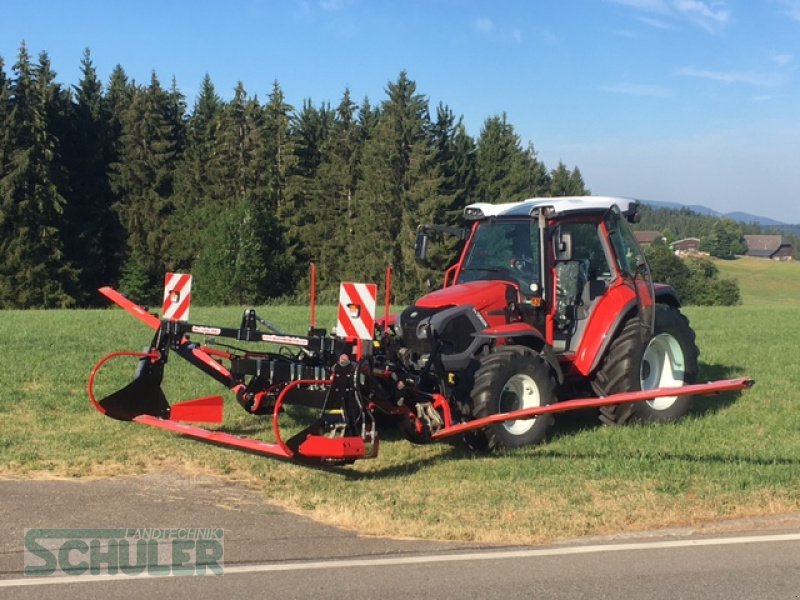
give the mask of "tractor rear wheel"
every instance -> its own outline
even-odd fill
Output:
[[[635,317],[628,320],[619,334],[610,345],[593,381],[593,386],[598,393],[603,395],[664,387],[681,387],[695,382],[698,371],[698,361],[699,351],[695,343],[695,334],[685,316],[675,307],[659,304],[656,307],[654,334],[646,344],[641,338],[639,321]],[[630,419],[644,423],[665,422],[677,420],[686,414],[691,406],[692,396],[665,396],[646,401],[611,406],[601,408],[601,421],[610,424],[621,424]]]
[[[555,401],[555,383],[549,366],[540,356],[527,347],[517,346],[501,346],[483,357],[474,377],[474,386],[471,394],[473,418],[477,418],[550,404]],[[470,441],[470,445],[494,448],[514,448],[541,443],[545,440],[547,430],[553,421],[552,415],[541,415],[531,419],[507,421],[491,425],[476,433]]]

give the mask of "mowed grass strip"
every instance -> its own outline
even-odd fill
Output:
[[[142,349],[151,339],[148,329],[120,310],[64,311],[5,311],[0,314],[0,337],[4,353],[0,369],[0,474],[11,477],[101,477],[158,470],[220,474],[262,489],[266,499],[319,520],[372,534],[503,543],[533,543],[585,535],[699,524],[712,520],[783,513],[800,510],[800,390],[800,263],[718,263],[724,274],[738,272],[745,304],[728,308],[686,308],[701,346],[701,379],[751,375],[758,383],[750,392],[698,399],[691,415],[679,423],[658,426],[600,427],[592,418],[564,417],[558,420],[547,445],[494,455],[474,454],[457,444],[413,446],[389,430],[383,436],[379,458],[342,469],[313,469],[204,444],[156,430],[104,418],[90,407],[84,387],[92,364],[112,349]],[[169,362],[164,388],[171,401],[217,392],[221,388],[176,357]],[[269,440],[269,419],[248,417],[227,394],[225,430]],[[309,311],[303,307],[264,307],[260,314],[296,333],[305,331]],[[112,364],[100,374],[101,395],[129,382],[136,361]],[[193,308],[192,321],[238,326],[240,308]],[[318,320],[323,326],[334,322],[334,307],[324,307]],[[763,291],[774,287],[778,299]]]

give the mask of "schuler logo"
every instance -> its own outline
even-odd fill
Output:
[[[106,575],[137,576],[223,575],[224,530],[219,528],[119,528],[115,529],[26,529],[24,536],[24,575],[29,576],[80,575]]]

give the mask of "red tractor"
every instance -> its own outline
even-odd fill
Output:
[[[238,329],[196,324],[154,317],[110,288],[100,290],[157,331],[146,353],[124,353],[141,359],[136,376],[127,387],[97,402],[92,386],[99,367],[117,352],[100,361],[90,377],[89,394],[97,409],[111,417],[176,431],[185,435],[280,457],[327,463],[348,462],[377,455],[378,439],[375,414],[389,414],[411,442],[425,443],[461,434],[472,448],[517,447],[544,442],[555,413],[595,406],[605,423],[672,421],[689,411],[692,396],[746,388],[754,383],[749,377],[695,385],[699,354],[693,333],[672,287],[653,283],[648,264],[629,227],[636,220],[638,202],[618,197],[534,198],[511,204],[473,204],[465,208],[466,228],[420,225],[415,250],[418,260],[425,261],[432,236],[455,235],[463,243],[458,261],[445,271],[443,287],[424,296],[395,317],[387,315],[376,323],[371,339],[332,336],[312,326],[307,336],[289,336],[248,309]],[[169,352],[174,352],[234,391],[242,408],[256,415],[272,415],[275,442],[247,439],[182,423],[186,421],[221,421],[222,398],[217,396],[169,405],[159,387]],[[284,442],[278,421],[283,409],[292,404],[315,405],[320,413],[315,421]],[[281,343],[278,352],[243,350],[210,340],[197,345],[190,334],[235,338],[239,341]]]

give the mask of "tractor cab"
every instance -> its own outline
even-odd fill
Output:
[[[569,197],[565,198],[536,198],[509,204],[473,204],[465,208],[464,217],[472,226],[467,230],[427,226],[420,227],[417,244],[417,258],[425,258],[428,231],[469,232],[459,259],[446,273],[443,289],[421,298],[417,304],[431,308],[473,303],[488,323],[495,326],[516,322],[529,323],[555,351],[576,362],[582,372],[594,367],[603,348],[600,332],[614,326],[609,319],[636,313],[645,331],[652,332],[653,285],[646,261],[627,223],[636,221],[637,201],[619,198],[593,197]]]

